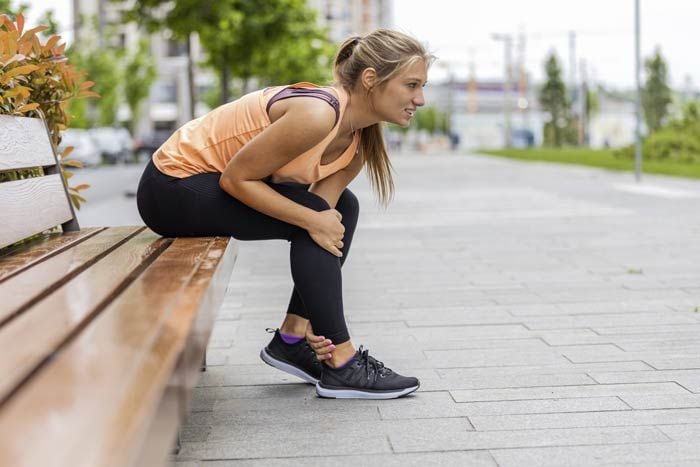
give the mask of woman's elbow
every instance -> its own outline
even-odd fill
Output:
[[[224,191],[230,195],[234,197],[237,190],[238,185],[235,180],[223,173],[219,180],[219,187]]]

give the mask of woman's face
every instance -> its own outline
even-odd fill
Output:
[[[423,106],[425,102],[423,94],[423,88],[427,80],[427,66],[423,60],[416,62],[401,73],[389,80],[374,93],[373,100],[374,110],[382,121],[393,123],[407,128],[418,107]]]

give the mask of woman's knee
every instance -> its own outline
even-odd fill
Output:
[[[346,217],[348,220],[352,219],[356,221],[358,217],[360,208],[359,201],[352,191],[346,188],[341,195],[336,205],[336,209],[342,214],[345,221]]]
[[[331,208],[327,201],[322,197],[311,192],[307,192],[309,196],[306,196],[302,204],[309,208],[319,212],[327,210]]]
[[[269,185],[277,192],[291,200],[306,207],[319,212],[331,209],[328,203],[325,199],[318,195],[309,191],[307,186],[287,184],[274,184],[270,183]]]

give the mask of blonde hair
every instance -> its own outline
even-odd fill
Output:
[[[373,90],[382,86],[389,80],[417,62],[422,61],[429,67],[435,59],[419,41],[405,34],[390,29],[378,29],[365,36],[356,36],[346,39],[340,47],[335,59],[333,73],[335,81],[349,92],[355,88],[363,71],[371,67],[376,71],[377,81],[373,87],[367,90],[368,97]],[[366,163],[366,169],[372,186],[381,204],[386,205],[393,198],[394,184],[392,174],[392,166],[388,156],[383,136],[381,122],[362,129],[361,137],[361,153]]]

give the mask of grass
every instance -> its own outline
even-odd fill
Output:
[[[615,157],[611,149],[551,148],[533,148],[525,149],[480,150],[478,153],[529,161],[541,161],[589,166],[621,171],[634,171],[634,161],[626,159]],[[642,165],[643,173],[666,175],[700,179],[700,164],[684,163],[669,161],[652,161],[644,160]]]

